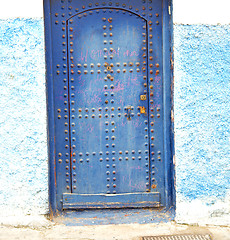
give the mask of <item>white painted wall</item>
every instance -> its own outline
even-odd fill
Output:
[[[174,23],[193,24],[199,23],[214,24],[220,23],[223,24],[230,23],[230,15],[229,11],[230,7],[230,1],[228,0],[178,0],[174,0]],[[0,19],[13,18],[18,18],[16,17],[25,18],[35,18],[43,16],[43,0],[0,0],[1,4],[0,13]]]
[[[230,1],[228,0],[177,0],[173,0],[174,4],[174,22],[176,23],[191,24],[201,23],[208,24],[215,24],[219,23],[223,24],[230,23],[230,15],[229,11],[230,7]]]
[[[0,0],[0,17],[1,19],[14,18],[35,18],[39,17],[39,18],[43,16],[43,0]]]

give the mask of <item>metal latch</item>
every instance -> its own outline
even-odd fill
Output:
[[[145,100],[147,99],[146,95],[140,95],[140,100],[144,101]]]
[[[141,106],[137,107],[139,108],[141,114],[145,114],[146,112],[146,111],[145,107]]]

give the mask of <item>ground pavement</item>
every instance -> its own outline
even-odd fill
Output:
[[[58,239],[66,239],[89,240],[138,240],[142,236],[166,235],[177,234],[211,234],[214,240],[230,240],[230,226],[193,226],[178,224],[172,221],[167,223],[133,224],[94,225],[88,226],[69,226],[59,223],[54,223],[44,218],[35,218],[31,217],[23,221],[20,219],[5,219],[4,224],[0,225],[0,240],[17,239],[45,240]]]

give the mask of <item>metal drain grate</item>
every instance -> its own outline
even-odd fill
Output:
[[[211,236],[207,234],[206,235],[202,235],[198,234],[199,235],[193,235],[189,234],[187,235],[172,235],[162,236],[164,235],[160,236],[150,236],[142,237],[142,239],[140,240],[212,240]]]

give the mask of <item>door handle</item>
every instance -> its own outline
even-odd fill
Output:
[[[132,114],[132,110],[134,110],[134,107],[132,106],[128,106],[123,109],[128,112],[125,113],[125,115],[127,118],[127,120],[131,120],[131,116],[135,114]]]

